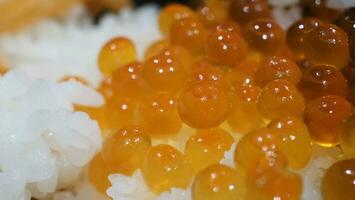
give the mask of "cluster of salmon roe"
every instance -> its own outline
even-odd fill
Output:
[[[151,140],[148,134],[142,127],[133,125],[127,125],[117,131],[113,134],[111,134],[105,138],[105,140],[102,146],[101,152],[97,154],[94,158],[89,164],[88,175],[89,173],[89,178],[92,183],[99,191],[104,193],[110,185],[108,179],[108,175],[114,173],[119,173],[127,175],[132,175],[135,170],[141,167],[142,161],[145,157],[146,153],[151,147]]]
[[[196,11],[184,5],[172,4],[161,9],[158,24],[164,38],[148,46],[143,58],[139,59],[132,41],[123,37],[113,38],[101,48],[98,59],[99,67],[105,78],[98,89],[107,102],[101,108],[76,107],[98,121],[103,133],[104,141],[101,150],[90,163],[88,172],[90,180],[99,191],[103,192],[110,186],[106,175],[114,173],[129,175],[140,169],[146,184],[154,194],[159,194],[175,187],[185,189],[192,185],[192,200],[279,199],[296,200],[301,198],[303,190],[302,178],[298,171],[307,166],[312,156],[315,145],[325,148],[341,148],[349,160],[340,161],[328,169],[322,183],[322,194],[326,200],[354,199],[354,172],[355,142],[355,119],[353,111],[355,84],[354,45],[355,9],[350,9],[341,14],[334,25],[319,15],[319,10],[326,9],[325,5],[315,5],[307,1],[306,5],[314,15],[297,21],[285,31],[273,18],[266,0],[206,0]],[[239,139],[234,155],[234,167],[223,165],[220,161]],[[172,146],[163,142],[171,140],[180,145]]]

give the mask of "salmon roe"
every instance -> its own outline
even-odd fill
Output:
[[[98,62],[99,67],[102,73],[106,76],[110,76],[114,70],[115,70],[123,66],[132,62],[136,61],[137,57],[135,47],[132,41],[124,37],[118,37],[112,39],[105,44],[101,49],[99,53]]]
[[[142,96],[147,89],[147,86],[142,76],[142,64],[138,62],[133,62],[119,68],[112,72],[111,79],[112,89],[113,89],[116,96],[127,97],[137,97]]]
[[[195,173],[196,173],[212,164],[218,164],[223,157],[224,156],[224,152],[229,150],[234,141],[233,137],[226,131],[220,128],[214,128],[210,129],[199,130],[187,140],[185,147],[185,156],[189,161]]]
[[[355,64],[354,62],[350,62],[345,68],[341,69],[341,72],[344,77],[346,80],[348,84],[349,88],[351,88],[355,86]]]
[[[276,55],[280,53],[285,44],[285,35],[283,30],[274,20],[267,18],[259,18],[252,21],[245,25],[244,30],[244,35],[247,41],[252,48],[257,51],[265,55]]]
[[[334,146],[339,144],[340,140],[340,134],[342,122],[351,115],[351,105],[345,98],[338,96],[330,95],[318,98],[308,103],[305,112],[305,120],[309,128],[310,134],[314,141],[323,146]]]
[[[267,160],[261,160],[256,166],[247,172],[247,195],[246,199],[254,200],[255,199],[261,200],[265,199],[280,199],[297,200],[301,198],[302,190],[303,186],[301,176],[296,173],[283,169],[279,169],[278,166],[274,166],[271,161]]]
[[[230,5],[229,0],[222,0],[218,1],[212,0],[205,0],[205,4],[201,6],[201,7],[197,9],[197,15],[201,22],[202,21],[205,25],[205,26],[209,27],[213,26],[218,23],[228,19],[229,15],[229,11],[228,9],[229,3]]]
[[[305,105],[305,101],[302,95],[292,83],[288,81],[282,79],[278,79],[269,83],[263,88],[258,100],[258,108],[260,113],[266,118],[271,119],[289,115],[294,116],[302,116],[304,109]]]
[[[232,69],[229,75],[230,80],[231,84],[232,82],[233,88],[238,88],[242,86],[246,86],[251,84],[255,84],[255,75],[256,71],[260,64],[260,58],[259,54],[252,54],[247,57],[246,57],[244,61],[236,66]]]
[[[141,127],[133,125],[129,125],[122,128],[116,132],[111,134],[106,137],[103,143],[101,153],[103,159],[106,164],[114,168],[121,173],[128,175],[130,175],[137,169],[141,167],[142,161],[146,153],[151,146],[151,140],[148,134]]]
[[[231,9],[231,14],[234,19],[239,23],[243,25],[244,25],[249,22],[256,19],[265,17],[269,17],[271,16],[271,12],[270,11],[269,6],[266,0],[232,0]]]
[[[322,22],[322,21],[316,18],[305,18],[299,20],[295,22],[288,28],[287,33],[287,43],[290,49],[296,54],[298,59],[304,59],[305,57],[305,52],[306,41],[305,41],[307,36],[311,31],[319,26]]]
[[[353,61],[354,59],[355,61],[355,8],[353,7],[348,9],[337,19],[336,24],[346,32],[348,36],[349,40],[350,49],[350,53]]]
[[[155,56],[143,63],[142,70],[142,76],[147,83],[152,89],[157,90],[161,90],[169,92],[176,92],[182,89],[187,79],[187,73],[185,68],[183,64],[179,60],[172,56],[161,53]]]
[[[184,18],[174,22],[170,30],[170,39],[171,43],[179,45],[184,47],[189,50],[192,54],[201,54],[203,51],[207,36],[207,30],[204,26],[198,19],[194,18]]]
[[[160,40],[156,42],[155,42],[148,47],[145,53],[145,60],[148,60],[154,56],[161,54],[173,57],[178,60],[180,61],[180,63],[184,65],[186,70],[189,71],[190,66],[192,62],[192,56],[189,52],[189,51],[182,47],[183,46],[169,44],[171,43],[170,42],[166,40]]]
[[[268,129],[274,134],[281,138],[281,143],[280,148],[283,153],[287,158],[288,164],[291,168],[297,169],[302,168],[307,164],[311,157],[312,153],[312,142],[306,125],[301,118],[286,116],[275,120],[271,121],[269,125],[268,124]]]
[[[321,190],[324,200],[338,200],[336,199],[350,200],[355,199],[355,159],[345,160],[339,161],[334,164],[329,168],[327,170],[323,178],[322,183]]]
[[[346,119],[346,120],[342,125],[341,136],[340,138],[341,146],[344,152],[349,156],[355,158],[355,118],[354,114],[351,114],[353,115]]]
[[[132,124],[136,122],[135,118],[135,114],[137,107],[137,103],[133,98],[121,97],[114,96],[106,99],[106,104],[103,109],[105,110],[101,111],[104,113],[107,127],[108,128],[110,132],[114,132],[121,128],[121,127],[126,125],[128,124]]]
[[[257,101],[261,91],[259,87],[252,85],[247,85],[239,88],[237,90],[232,101],[232,107],[229,115],[227,119],[230,127],[235,131],[239,133],[243,133],[244,134],[255,129],[263,127],[265,124],[263,117],[259,112],[257,106]]]
[[[348,84],[346,80],[340,71],[333,67],[329,65],[317,65],[312,67],[305,71],[300,82],[298,86],[299,89],[303,94],[306,99],[312,99],[326,95],[333,95],[346,96],[348,93]]]
[[[330,7],[329,2],[331,1],[327,0],[302,0],[301,3],[302,4],[305,11],[308,15],[316,17],[325,21],[330,22],[334,21],[338,16],[340,11],[334,8]]]
[[[118,172],[115,170],[110,166],[105,163],[100,153],[99,153],[94,156],[94,157],[90,162],[88,166],[88,177],[91,183],[97,190],[103,194],[105,194],[107,189],[111,186],[111,184],[108,179],[108,176],[113,173]]]
[[[220,199],[227,200],[243,200],[243,191],[245,190],[242,179],[236,170],[221,164],[213,165],[206,168],[199,173],[196,177],[193,183],[192,190],[192,200],[216,200]]]
[[[255,83],[261,87],[263,87],[268,83],[274,80],[278,79],[282,79],[287,80],[296,85],[298,83],[302,76],[301,70],[299,68],[296,63],[289,59],[287,58],[274,56],[272,57],[266,58],[260,65],[257,70],[255,74]]]
[[[162,51],[168,47],[169,47],[170,44],[168,40],[163,39],[161,40],[156,41],[149,45],[147,49],[145,50],[144,59],[147,60],[157,55]]]
[[[284,138],[281,137],[274,132],[266,128],[262,129],[254,130],[243,137],[238,144],[234,157],[236,164],[244,171],[247,190],[246,199],[273,199],[277,198],[286,199],[299,199],[302,191],[302,181],[299,175],[287,170],[286,166],[288,161],[281,147],[288,144],[282,144]]]
[[[190,81],[193,83],[195,82],[208,81],[212,81],[216,83],[219,83],[227,88],[229,87],[227,79],[226,74],[222,69],[221,67],[216,67],[209,63],[207,59],[202,59],[197,61],[193,64],[192,71],[192,77]]]
[[[221,31],[225,30],[230,32],[236,35],[241,35],[242,33],[242,29],[239,24],[238,25],[235,21],[229,20],[224,20],[214,25],[211,29],[212,30],[217,31]]]
[[[182,122],[178,114],[177,107],[177,99],[172,95],[168,93],[162,92],[156,92],[141,99],[138,111],[140,115],[141,119],[141,123],[147,130],[151,137],[168,137],[177,134],[181,127]]]
[[[222,87],[215,83],[210,81],[203,81],[191,85],[186,88],[182,93],[178,101],[178,109],[181,119],[188,125],[194,128],[200,129],[207,128],[211,128],[220,125],[227,117],[230,110],[230,99],[228,94]]]
[[[242,61],[246,57],[247,53],[247,45],[243,38],[236,34],[231,31],[224,29],[220,30],[216,30],[210,33],[207,39],[206,48],[206,55],[209,60],[213,63],[217,65],[234,67],[234,66]]]
[[[150,148],[143,162],[142,169],[143,177],[146,183],[153,192],[158,194],[162,192],[170,190],[173,187],[181,188],[185,188],[189,185],[192,174],[192,170],[189,165],[183,154],[173,147],[165,144],[161,144]]]
[[[184,65],[186,71],[189,72],[190,72],[191,68],[190,70],[192,64],[194,60],[193,57],[189,51],[185,48],[181,46],[177,45],[170,44],[170,45],[161,51],[161,54],[175,58],[177,61],[178,59],[180,63]]]
[[[240,140],[234,153],[234,160],[237,165],[238,166],[245,170],[253,168],[261,159],[266,159],[273,163],[273,165],[279,165],[283,167],[285,166],[287,161],[285,157],[282,153],[280,147],[282,142],[278,136],[266,128],[263,128],[254,130],[243,136],[241,140]]]
[[[195,15],[194,11],[189,8],[189,7],[179,4],[170,4],[162,9],[159,16],[159,26],[161,33],[163,33],[165,35],[169,35],[172,24],[176,21],[180,19],[192,17],[196,16]]]
[[[332,65],[339,69],[343,68],[348,64],[349,60],[349,48],[348,37],[346,33],[340,28],[334,24],[320,23],[317,27],[310,31],[305,40],[305,45],[304,49],[306,58],[314,65],[317,64],[327,64]]]
[[[0,76],[1,76],[7,73],[8,69],[8,68],[4,66],[0,66]]]
[[[147,187],[155,196],[178,188],[191,190],[191,200],[298,200],[307,197],[308,191],[319,183],[310,184],[309,180],[321,180],[321,194],[325,200],[354,200],[354,193],[355,117],[353,106],[355,102],[355,88],[354,7],[343,11],[330,8],[327,0],[302,0],[299,5],[303,5],[305,18],[293,22],[288,29],[283,29],[285,24],[279,24],[280,18],[272,18],[276,5],[269,6],[267,0],[194,0],[196,10],[181,4],[171,4],[161,9],[158,21],[162,37],[148,46],[142,59],[138,58],[134,44],[126,37],[115,37],[104,45],[99,53],[98,66],[104,77],[97,91],[105,98],[105,104],[98,108],[74,105],[74,111],[83,111],[99,123],[104,139],[101,150],[88,164],[88,178],[95,188],[103,194],[110,187],[109,174],[121,174],[128,176],[140,171]],[[313,176],[303,184],[302,177],[310,172]],[[73,75],[64,80],[75,80],[91,86]],[[319,170],[330,164],[334,164],[324,174]]]

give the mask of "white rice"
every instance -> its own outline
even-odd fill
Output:
[[[275,7],[272,11],[273,16],[284,29],[286,29],[290,26],[291,26],[293,22],[301,18],[301,8],[296,6],[288,9],[286,9],[283,7]]]
[[[77,8],[68,18],[61,21],[45,21],[27,30],[16,35],[9,35],[0,37],[0,46],[7,60],[8,67],[15,68],[0,79],[0,199],[9,200],[19,200],[32,198],[63,200],[91,200],[106,199],[100,195],[86,182],[77,182],[84,167],[100,147],[101,143],[100,133],[97,123],[89,119],[86,113],[73,112],[73,104],[92,106],[100,106],[103,102],[102,97],[93,90],[74,81],[59,83],[54,82],[68,75],[77,75],[85,78],[92,86],[97,86],[102,78],[96,63],[96,58],[99,50],[106,41],[114,36],[123,35],[133,40],[137,46],[138,55],[142,57],[143,51],[150,42],[160,37],[156,22],[157,7],[151,6],[135,11],[127,10],[118,15],[107,16],[98,26],[92,25],[81,8]],[[62,187],[71,190],[53,193]]]
[[[0,79],[0,199],[9,200],[15,200],[30,199],[30,197],[43,197],[59,188],[73,184],[81,171],[101,145],[100,131],[97,122],[90,119],[86,113],[73,112],[73,103],[90,106],[97,106],[103,103],[102,97],[95,91],[75,81],[57,83],[41,79],[33,80],[18,70],[12,70]]]
[[[0,79],[0,199],[11,200],[30,199],[31,196],[41,199],[66,200],[102,200],[107,199],[98,194],[81,174],[83,168],[94,154],[100,147],[101,139],[97,123],[89,119],[85,113],[73,112],[73,103],[77,104],[97,106],[102,103],[102,97],[94,91],[74,81],[63,83],[54,83],[65,75],[76,75],[84,77],[93,86],[98,86],[102,76],[97,67],[96,60],[98,52],[103,43],[114,36],[122,35],[130,38],[135,42],[140,58],[149,44],[160,37],[156,21],[157,13],[157,7],[149,6],[133,11],[125,10],[121,14],[106,16],[97,27],[88,21],[82,8],[77,8],[68,18],[61,21],[45,21],[32,28],[17,35],[9,35],[0,38],[0,46],[7,59],[8,64],[13,70]],[[167,200],[191,200],[190,189],[184,190],[175,188],[158,196],[153,195],[145,185],[139,169],[131,178],[117,173],[109,176],[112,186],[106,193],[115,200],[148,200],[152,199]],[[304,191],[302,199],[307,200],[320,200],[319,181],[326,168],[338,158],[317,151],[312,162],[301,172],[304,178]],[[283,27],[288,27],[292,21],[300,17],[299,8],[295,7],[286,11],[281,7],[276,7],[273,11],[274,15]],[[220,162],[234,168],[233,155],[236,143]],[[184,145],[173,140],[166,141],[154,141],[154,144],[161,143],[169,143],[183,151]],[[179,135],[179,141],[185,141],[191,133],[191,129],[184,127],[185,135]],[[288,4],[293,4],[294,0],[288,0]],[[54,192],[61,188],[66,189],[59,192]]]
[[[229,151],[226,151],[224,154],[224,158],[220,161],[220,165],[221,164],[234,168],[235,168],[234,155],[235,150],[236,150],[237,145],[236,141],[231,147]]]
[[[67,190],[55,193],[53,196],[48,198],[48,200],[109,200],[108,198],[98,193],[93,187],[90,183],[86,182],[78,182],[80,183],[76,183],[75,188],[71,190]]]

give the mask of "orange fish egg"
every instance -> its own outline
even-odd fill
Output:
[[[197,16],[207,27],[211,27],[218,23],[228,19],[229,15],[229,4],[228,0],[221,0],[217,1],[211,0],[209,1],[205,1],[205,5],[202,6],[197,9]]]
[[[233,33],[233,32],[226,30],[215,30],[208,35],[206,46],[206,55],[209,60],[214,64],[219,65],[233,67],[239,63],[243,61],[247,54],[247,45],[243,38],[239,35]]]
[[[333,24],[322,23],[310,32],[305,39],[305,45],[304,49],[306,58],[314,65],[317,64],[327,64],[332,65],[339,69],[345,67],[348,63],[350,59],[349,52],[349,42],[347,34],[343,30],[337,26]]]
[[[216,67],[214,66],[205,59],[202,59],[195,62],[192,68],[192,82],[197,81],[222,81],[223,77],[224,79],[224,74],[223,70],[219,67]]]
[[[257,54],[249,54],[242,63],[239,64],[234,67],[229,74],[229,77],[232,84],[234,88],[238,88],[242,86],[250,85],[254,84],[255,86],[255,74],[260,64],[260,56]]]
[[[98,60],[98,64],[101,71],[106,77],[111,75],[113,71],[123,66],[132,62],[136,61],[137,57],[135,47],[132,41],[124,37],[118,37],[112,39],[105,44],[101,49],[99,53]]]
[[[298,85],[298,88],[302,93],[307,100],[312,99],[326,95],[332,95],[347,96],[348,92],[348,84],[345,78],[340,71],[332,66],[328,65],[317,65],[312,67],[311,67],[305,71],[303,75],[301,80]]]
[[[346,32],[348,36],[349,40],[350,53],[353,61],[354,59],[355,61],[355,13],[355,8],[353,7],[346,9],[341,16],[337,19],[336,24]]]
[[[229,20],[224,20],[214,25],[211,29],[212,30],[221,31],[225,30],[237,35],[242,35],[242,29],[239,24],[238,25],[235,21]]]
[[[236,92],[233,99],[232,104],[232,108],[229,115],[227,119],[229,126],[235,131],[239,133],[245,134],[255,129],[265,126],[265,123],[262,116],[259,112],[257,106],[257,100],[260,94],[261,90],[260,88],[254,85],[246,85],[239,88],[236,88]]]
[[[159,53],[170,45],[168,40],[163,39],[154,42],[148,46],[149,47],[145,50],[144,59],[145,60],[147,60],[153,57],[154,56],[159,54]]]
[[[207,36],[207,31],[203,24],[197,19],[195,18],[184,18],[174,22],[170,30],[170,36],[169,38],[172,44],[174,44],[182,46],[189,50],[192,54],[197,55],[195,54],[200,54],[203,52]]]
[[[268,83],[274,80],[279,79],[283,79],[287,80],[296,85],[302,77],[302,73],[296,63],[289,59],[284,57],[273,56],[265,59],[263,61],[258,68],[255,74],[255,83],[261,87],[263,87]]]
[[[143,78],[142,75],[142,64],[138,62],[134,62],[123,66],[113,71],[111,77],[111,82],[113,91],[115,96],[126,97],[137,97],[141,96],[146,92],[148,88],[147,84]]]
[[[342,124],[341,132],[341,136],[340,141],[341,147],[345,154],[351,157],[355,158],[355,118],[353,113],[352,115],[345,120]]]
[[[115,173],[116,171],[110,166],[105,163],[100,153],[99,153],[94,156],[94,157],[90,162],[88,166],[88,177],[90,182],[100,193],[105,194],[106,194],[106,190],[111,186],[111,184],[108,178],[109,175]]]
[[[249,22],[244,28],[244,35],[249,45],[255,50],[267,56],[279,54],[285,44],[285,35],[283,30],[274,20],[266,18],[259,18]]]
[[[192,10],[188,7],[181,4],[170,4],[162,9],[160,12],[159,17],[159,26],[160,30],[163,35],[169,35],[172,24],[176,21],[180,19],[192,17],[195,17],[195,14],[193,10]]]
[[[283,169],[278,168],[278,166],[270,165],[270,160],[262,160],[250,169],[248,171],[246,176],[247,188],[248,190],[246,199],[251,200],[283,199],[288,200],[297,200],[301,198],[303,187],[302,180],[301,176],[296,173]]]
[[[228,72],[227,72],[220,67],[214,66],[205,59],[203,59],[196,61],[192,66],[192,76],[190,79],[191,84],[196,82],[207,81],[212,81],[219,85],[228,91],[229,90],[231,89],[231,85],[227,77],[228,76]]]
[[[213,128],[211,129],[207,129],[199,130],[193,135],[189,138],[185,145],[185,156],[189,161],[195,173],[196,173],[210,165],[214,164],[218,164],[220,160],[224,157],[224,152],[229,150],[234,141],[233,137],[226,131],[220,128]]]
[[[192,200],[216,200],[218,199],[222,200],[243,200],[243,193],[245,189],[244,186],[242,177],[238,173],[237,171],[231,168],[224,165],[216,164],[218,165],[212,165],[199,172],[196,177],[193,183],[192,190]]]
[[[258,100],[258,108],[260,113],[266,118],[271,119],[285,116],[289,115],[294,116],[302,116],[305,106],[305,101],[302,95],[292,83],[288,81],[280,79],[278,79],[269,83],[263,88]]]
[[[268,3],[266,0],[233,0],[231,5],[230,8],[230,12],[233,18],[239,23],[243,25],[244,25],[253,20],[260,18],[266,17],[270,17],[272,15],[271,14]]]
[[[151,87],[156,90],[161,90],[171,92],[176,92],[182,89],[186,83],[187,77],[187,73],[185,68],[183,64],[176,58],[170,55],[166,55],[161,53],[158,55],[153,57],[145,62],[144,63],[142,69],[142,75],[144,79],[149,85]]]
[[[277,166],[281,168],[286,167],[287,163],[287,158],[282,154],[281,147],[282,143],[281,138],[270,130],[266,128],[260,128],[262,129],[257,129],[250,132],[242,137],[238,144],[234,154],[234,160],[237,166],[245,170],[251,169],[256,166],[259,161],[262,160],[269,163],[263,163],[272,166]]]
[[[280,147],[281,150],[288,160],[288,164],[291,168],[298,169],[303,168],[308,163],[311,158],[312,154],[312,143],[311,138],[306,125],[301,118],[285,116],[275,120],[271,121],[269,125],[268,124],[268,129],[274,134],[278,136],[282,141]]]
[[[307,35],[314,29],[318,27],[320,23],[324,23],[322,21],[316,18],[304,18],[295,22],[288,28],[287,33],[287,43],[291,50],[296,54],[298,59],[304,59],[305,56],[304,49],[306,45],[305,42]]]
[[[148,48],[145,53],[145,60],[148,60],[154,56],[161,54],[162,54],[173,57],[181,62],[185,67],[188,72],[193,59],[191,54],[184,47],[177,45],[170,44],[168,41],[164,40],[160,40],[160,41],[155,42],[149,47]]]
[[[123,126],[129,124],[133,124],[136,122],[135,117],[135,113],[137,109],[137,102],[136,100],[132,98],[122,97],[113,96],[113,97],[106,99],[106,108],[105,115],[108,127],[110,132],[114,132],[119,129]]]
[[[150,148],[143,162],[142,171],[143,177],[146,183],[153,193],[158,194],[165,191],[169,191],[172,187],[183,188],[183,189],[187,188],[190,182],[192,175],[192,170],[189,165],[183,154],[173,147],[165,144],[161,144]]]
[[[186,71],[189,72],[191,71],[191,66],[194,59],[194,58],[188,50],[181,46],[172,44],[170,45],[161,51],[161,54],[165,54],[164,55],[173,57],[178,60],[180,61],[180,63],[184,65]]]
[[[181,119],[188,125],[194,128],[200,129],[205,128],[210,128],[215,127],[221,124],[226,118],[230,110],[230,99],[228,94],[222,87],[215,83],[210,81],[203,81],[191,85],[186,88],[180,96],[178,103],[178,109]]]
[[[177,99],[172,95],[168,93],[162,92],[156,92],[152,94],[144,97],[140,101],[139,109],[138,110],[141,118],[140,122],[148,131],[151,137],[167,137],[172,136],[178,133],[182,125],[182,122],[179,116],[177,109]]]
[[[332,95],[319,97],[308,103],[305,112],[305,120],[308,126],[311,136],[315,142],[322,146],[330,147],[338,145],[340,141],[340,134],[342,122],[351,115],[352,108],[350,103],[343,97]]]
[[[141,167],[142,161],[148,150],[151,146],[151,141],[149,135],[139,126],[132,125],[128,125],[109,135],[105,138],[102,147],[101,154],[104,161],[107,165],[112,166],[116,170],[126,175],[130,175],[137,169]]]
[[[327,170],[323,178],[322,183],[321,190],[322,196],[324,200],[337,200],[335,199],[350,200],[355,199],[355,159],[350,159],[346,160],[338,161],[329,168]]]

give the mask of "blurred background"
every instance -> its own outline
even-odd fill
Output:
[[[80,4],[84,4],[90,13],[96,18],[107,12],[116,12],[125,7],[131,7],[138,6],[149,3],[155,3],[160,5],[164,5],[169,2],[175,2],[186,3],[189,1],[187,0],[176,1],[160,0],[92,0],[0,0],[0,11],[1,15],[0,22],[0,32],[12,31],[16,31],[27,25],[29,25],[37,21],[42,18],[54,16],[59,16],[65,14],[68,9],[75,5]]]
[[[153,3],[162,6],[168,3],[174,2],[187,4],[193,7],[198,7],[204,1],[249,1],[247,0],[0,0],[0,11],[1,15],[0,22],[0,33],[17,31],[24,27],[28,26],[41,19],[54,16],[56,17],[65,15],[69,9],[78,4],[83,4],[87,11],[92,16],[93,22],[98,22],[101,16],[111,12],[118,12],[123,8],[140,6]],[[265,0],[272,6],[282,6],[286,9],[299,6],[301,7],[304,15],[315,16],[322,19],[326,19],[326,21],[333,20],[338,16],[340,12],[336,7],[340,4],[340,8],[345,5],[351,5],[355,4],[355,0]]]

